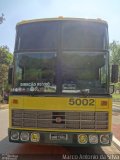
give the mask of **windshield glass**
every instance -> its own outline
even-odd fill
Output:
[[[80,52],[66,51],[61,54],[59,61],[57,61],[57,54],[52,52],[46,53],[20,53],[16,54],[15,71],[15,78],[14,82],[15,84],[13,90],[15,92],[25,92],[29,93],[33,92],[42,93],[54,93],[58,92],[58,88],[59,89],[59,93],[70,94],[76,93],[83,94],[107,94],[108,78],[108,55],[107,53],[99,52]],[[59,85],[61,85],[60,89]]]
[[[107,27],[104,25],[99,23],[91,22],[77,22],[77,21],[74,23],[70,21],[67,22],[62,24],[62,47],[64,51],[67,50],[65,51],[71,50],[75,51],[79,50],[89,50],[87,51],[94,50],[98,50],[96,51],[108,49],[108,34]]]
[[[53,21],[37,22],[20,25],[17,26],[17,32],[15,48],[15,52],[32,51],[55,51],[59,48],[57,47],[62,47],[63,50],[72,50],[76,51],[85,50],[91,51],[89,50],[104,50],[108,49],[108,34],[107,25],[103,23],[98,23],[90,21],[74,20],[61,20],[59,21]]]
[[[17,36],[16,40],[15,51],[45,51],[55,50],[57,49],[58,31],[58,23],[56,22],[39,22],[37,23],[32,23],[18,26],[17,29]]]
[[[83,93],[99,94],[103,94],[107,93],[107,77],[108,73],[107,54],[103,53],[88,53],[70,52],[63,52],[62,57],[62,93],[80,93],[85,94]]]
[[[55,72],[56,60],[56,53],[19,53],[20,54],[16,54],[16,64],[15,75],[16,73],[15,86],[14,91],[19,92],[56,92]]]

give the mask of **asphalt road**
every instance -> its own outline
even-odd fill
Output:
[[[79,153],[79,155],[94,154],[94,155],[97,154],[105,155],[110,154],[120,154],[120,152],[113,144],[109,147],[68,147],[58,146],[54,146],[48,145],[50,146],[31,144],[22,144],[10,143],[8,140],[7,134],[8,124],[8,109],[4,109],[6,110],[0,110],[0,153],[3,154],[2,156],[4,156],[5,153],[14,154],[20,154],[20,156],[25,156],[21,159],[25,159],[25,157],[30,155],[29,159],[36,159],[34,160],[38,159],[38,157],[35,156],[40,156],[39,157],[39,159],[46,159],[46,160],[53,159],[51,160],[58,159],[78,159],[78,157],[74,157],[77,156]],[[70,156],[73,155],[75,156],[73,157],[68,157],[66,156]],[[110,159],[110,156],[109,158],[106,159]],[[114,120],[114,115],[113,118]],[[112,160],[113,156],[111,159]],[[38,155],[36,154],[40,154]]]

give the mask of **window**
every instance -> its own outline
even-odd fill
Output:
[[[57,47],[58,27],[58,23],[56,22],[40,22],[36,23],[32,23],[18,26],[17,30],[17,38],[16,42],[15,51],[20,51],[26,50],[24,51],[30,50],[28,51],[45,50],[55,50]]]
[[[62,92],[65,93],[78,93],[87,92],[93,94],[103,94],[107,93],[107,76],[108,70],[107,65],[107,54],[101,53],[88,53],[70,52],[63,52],[62,57]]]
[[[107,37],[107,27],[104,25],[99,23],[91,22],[75,22],[74,24],[74,21],[68,21],[64,23],[63,22],[62,29],[62,46],[63,50],[83,50],[102,50],[107,49],[106,46],[108,47],[108,43],[106,39],[104,41],[104,38]],[[105,37],[103,36],[105,35]]]
[[[17,91],[29,91],[46,92],[56,92],[56,81],[55,76],[56,57],[56,53],[28,53],[26,54],[22,53],[18,53],[16,56],[16,83]]]

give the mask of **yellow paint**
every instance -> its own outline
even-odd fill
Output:
[[[82,21],[82,22],[86,21],[90,22],[89,21],[93,22],[102,23],[107,25],[107,22],[103,20],[99,19],[92,19],[78,18],[69,18],[60,17],[56,18],[51,18],[37,19],[28,20],[24,20],[16,24],[18,25],[16,26],[20,25],[32,23],[39,22],[41,22],[48,21],[46,22],[51,21],[58,21],[65,20],[63,21],[67,20],[71,20]]]
[[[105,111],[109,110],[110,107],[111,109],[112,103],[110,98],[92,98],[70,97],[38,97],[22,96],[13,96],[15,97],[10,97],[10,108],[27,109],[33,109],[50,110],[55,110],[72,111],[82,111],[80,110],[89,111],[96,111],[94,110],[100,111],[104,110]],[[90,99],[94,99],[95,101],[95,106],[84,105],[71,105],[69,104],[69,100],[70,98],[74,98],[75,100],[77,99],[81,99],[81,100],[85,99],[89,100]],[[101,101],[104,100],[108,101],[107,106],[101,106]],[[13,101],[13,99],[17,99],[18,100],[18,104],[14,104]]]
[[[9,103],[9,110],[10,108],[9,116],[10,120],[9,121],[9,126],[11,129],[11,109],[23,109],[46,110],[63,111],[99,111],[105,111],[109,112],[109,129],[107,130],[102,131],[100,130],[94,131],[96,130],[75,130],[55,129],[53,130],[52,128],[52,131],[56,131],[75,132],[94,132],[92,131],[99,132],[111,132],[112,116],[112,102],[111,98],[93,98],[95,97],[90,98],[72,97],[40,97],[22,96],[10,96]],[[69,100],[70,98],[74,98],[74,99],[78,98],[83,99],[94,99],[95,101],[95,106],[91,106],[87,105],[88,106],[71,105],[69,104]],[[103,101],[103,100],[108,102],[107,105],[108,106],[99,106],[101,105],[101,101]],[[47,131],[51,131],[49,128],[47,129],[33,129],[34,130]],[[17,99],[18,100],[18,104],[13,104],[13,99]],[[33,130],[29,128],[26,128],[24,129],[31,130]],[[19,129],[21,128],[16,128]],[[22,130],[24,130],[23,128]]]
[[[31,132],[31,141],[34,142],[39,142],[40,138],[40,135],[37,133],[33,132],[32,134]]]
[[[82,130],[84,129],[80,130],[74,129],[76,130],[72,129],[74,130],[70,129],[72,130],[60,129],[54,129],[44,128],[46,129],[41,128],[37,129],[33,128],[16,128],[18,127],[14,128],[16,127],[12,128],[12,129],[23,130],[36,131],[34,130],[38,131],[51,132],[69,132],[67,133],[72,132],[77,132],[75,133],[79,132],[77,133],[82,132],[82,133],[87,132],[85,133],[91,132],[102,133],[100,132],[104,133],[107,132],[111,132],[111,130],[107,129],[109,130],[86,130],[88,129]],[[10,127],[11,129],[11,126]]]
[[[23,96],[13,96],[9,98],[9,103],[10,107],[13,106],[13,103],[15,108],[16,107],[23,106]],[[15,104],[13,102],[14,99],[18,101],[18,102],[19,103]]]

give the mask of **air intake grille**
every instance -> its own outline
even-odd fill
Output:
[[[87,111],[75,112],[77,111],[71,112],[72,111],[68,112],[58,111],[59,112],[53,111],[48,111],[30,110],[12,110],[12,127],[31,128],[43,128],[62,129],[72,129],[77,130],[75,129],[86,130],[84,129],[89,130],[91,129],[96,130],[107,130],[108,128],[108,112],[97,112]]]

